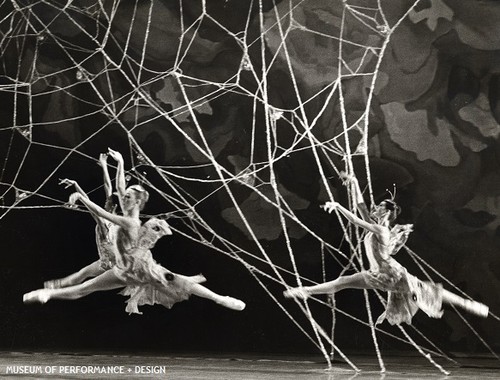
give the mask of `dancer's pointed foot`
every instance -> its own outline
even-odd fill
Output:
[[[283,293],[286,298],[294,298],[305,299],[309,298],[310,294],[310,292],[304,287],[297,287],[295,288],[291,288],[284,291]]]
[[[488,317],[489,312],[489,308],[488,306],[473,300],[465,300],[463,305],[465,310],[471,313],[481,317]]]
[[[39,303],[43,304],[47,302],[50,298],[50,290],[48,289],[40,289],[24,294],[23,297],[23,302],[26,303]]]
[[[246,305],[243,301],[227,296],[223,296],[225,297],[221,297],[217,303],[218,304],[227,308],[238,311],[242,311],[246,306]]]
[[[62,283],[61,279],[55,279],[53,280],[49,280],[44,282],[44,288],[47,289],[57,289],[62,288]]]

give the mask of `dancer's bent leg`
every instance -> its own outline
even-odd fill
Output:
[[[101,268],[101,264],[99,259],[91,264],[70,275],[63,278],[51,280],[44,282],[44,288],[50,289],[54,289],[67,287],[75,285],[80,284],[87,279],[92,277],[96,277],[106,271]]]
[[[116,276],[112,270],[108,270],[99,276],[80,284],[64,288],[56,289],[41,289],[26,293],[23,297],[23,302],[28,303],[35,302],[44,303],[51,299],[61,299],[72,300],[80,298],[94,292],[115,289],[125,286],[126,284]]]

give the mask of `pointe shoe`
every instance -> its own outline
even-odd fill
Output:
[[[227,308],[238,311],[242,311],[246,306],[246,305],[243,301],[233,298],[234,297],[224,296],[226,297],[221,297],[221,298],[217,303]]]
[[[62,288],[61,280],[59,279],[55,279],[53,280],[49,280],[44,282],[44,288],[47,289],[57,289]]]
[[[43,304],[47,302],[50,298],[49,290],[47,289],[40,289],[24,294],[23,297],[23,302],[28,304],[29,303],[39,303]]]
[[[467,311],[478,316],[483,317],[488,317],[489,312],[489,308],[488,306],[483,304],[476,301],[469,300],[465,300],[464,303],[463,308]]]
[[[310,294],[304,287],[299,287],[295,288],[291,288],[287,290],[286,289],[283,293],[286,298],[297,298],[305,300],[305,299],[309,298]]]

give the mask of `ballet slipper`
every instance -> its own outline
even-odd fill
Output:
[[[472,314],[474,314],[481,317],[488,317],[489,312],[489,308],[488,306],[483,304],[476,301],[468,300],[464,300],[463,305],[462,305],[465,310]]]
[[[239,311],[243,310],[246,306],[244,302],[240,300],[228,296],[224,296],[219,299],[216,303],[227,308],[234,310]]]
[[[50,298],[50,290],[48,289],[40,289],[24,294],[23,297],[23,302],[27,304],[30,303],[39,303],[43,304],[47,302]]]
[[[308,290],[306,288],[302,287],[298,287],[296,288],[292,288],[284,291],[283,293],[286,298],[294,298],[305,299],[309,298],[310,294]]]

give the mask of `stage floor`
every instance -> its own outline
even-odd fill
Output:
[[[245,380],[249,379],[261,380],[302,379],[321,380],[372,379],[500,379],[500,360],[484,358],[459,358],[460,365],[447,361],[439,361],[451,374],[447,377],[422,357],[410,356],[392,356],[384,357],[386,368],[385,374],[381,374],[376,357],[368,356],[353,356],[349,357],[361,371],[356,373],[347,364],[335,362],[332,370],[327,370],[320,357],[309,358],[299,357],[274,357],[265,359],[255,356],[246,356],[238,355],[239,359],[228,356],[214,355],[153,356],[115,355],[97,355],[45,353],[2,352],[0,356],[0,378],[53,379],[151,379],[159,378],[170,379],[196,379],[211,380],[230,379]]]

